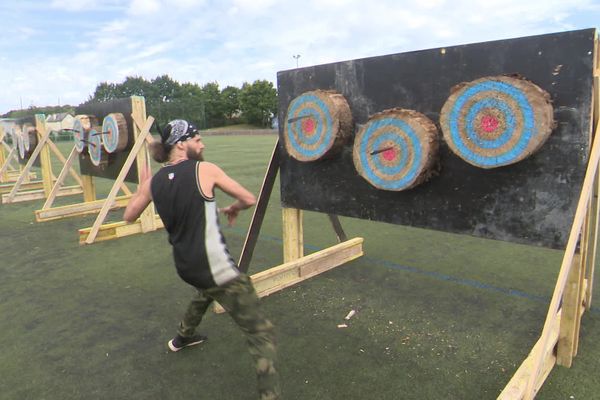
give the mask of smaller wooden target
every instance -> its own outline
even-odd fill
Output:
[[[92,124],[96,124],[96,119],[94,116],[84,115],[77,115],[74,120],[73,127],[73,138],[75,145],[76,151],[80,153],[88,151],[87,150],[88,133],[92,126]]]
[[[538,151],[551,134],[554,126],[553,111],[549,94],[533,83],[524,79],[504,76],[493,76],[478,79],[455,87],[442,108],[440,122],[444,138],[453,152],[467,162],[475,166],[488,169],[517,163]]]
[[[400,191],[412,188],[426,181],[436,170],[438,155],[438,132],[434,123],[424,115],[412,110],[394,108],[375,114],[361,128],[355,138],[353,150],[353,162],[358,173],[372,185],[379,189],[391,191]]]
[[[128,143],[128,133],[126,120],[122,113],[111,113],[104,118],[102,126],[102,142],[105,149],[108,153],[118,152],[124,150]]]
[[[284,142],[289,155],[299,161],[307,162],[334,156],[352,136],[353,128],[352,115],[348,103],[342,95],[334,91],[316,90],[306,92],[292,100],[288,108],[284,123]]]
[[[19,155],[21,159],[25,159],[26,150],[25,150],[23,138],[21,128],[19,127],[15,127],[14,136],[15,141],[16,139],[15,145],[17,146]]]
[[[99,166],[104,165],[108,163],[108,153],[103,149],[101,135],[102,137],[102,128],[96,125],[91,128],[88,132],[87,147],[90,158],[91,163],[95,166]]]
[[[21,133],[23,141],[23,146],[25,151],[28,152],[31,148],[35,148],[35,144],[32,144],[30,138],[31,140],[31,133],[35,133],[35,129],[32,124],[28,123],[24,123],[21,129]]]

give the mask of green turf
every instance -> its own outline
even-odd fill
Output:
[[[284,399],[495,399],[540,335],[561,259],[559,251],[341,217],[347,235],[365,237],[364,257],[264,299],[264,308],[277,327]],[[78,245],[77,229],[93,225],[94,215],[36,224],[33,211],[42,207],[43,201],[1,205],[0,313],[2,317],[0,379],[0,399],[255,399],[255,379],[243,337],[227,316],[208,314],[201,328],[211,339],[199,347],[174,354],[167,352],[166,341],[173,335],[182,312],[193,291],[176,277],[164,230],[85,246]],[[599,398],[600,313],[593,310],[584,315],[579,353],[571,369],[555,367],[537,398],[544,399],[590,399]],[[237,137],[206,137],[206,159],[219,163],[233,177],[257,193],[275,140],[274,136],[245,136]],[[281,213],[278,184],[272,197],[251,267],[252,273],[281,263]],[[335,236],[326,216],[306,211],[304,219],[306,254],[335,243]],[[252,213],[244,213],[235,227],[223,229],[234,256],[238,257]],[[109,180],[97,179],[99,197],[106,195],[112,184]],[[337,327],[351,308],[358,312],[343,329]],[[79,196],[59,199],[61,204],[81,201]],[[113,220],[120,219],[122,211],[110,212]],[[225,196],[218,194],[218,204],[227,205]],[[65,142],[60,144],[64,154],[68,152]]]

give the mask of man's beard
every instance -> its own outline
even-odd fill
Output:
[[[188,159],[196,161],[204,161],[202,151],[198,152],[193,151],[193,149],[188,148],[186,151],[186,155]]]

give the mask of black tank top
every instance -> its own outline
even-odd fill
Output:
[[[218,223],[218,212],[214,198],[205,196],[202,192],[198,172],[199,161],[186,160],[173,165],[167,165],[160,169],[152,178],[151,187],[153,201],[168,233],[170,243],[173,247],[173,255],[178,274],[186,282],[198,288],[208,288],[225,284],[239,275],[238,269],[230,255]]]

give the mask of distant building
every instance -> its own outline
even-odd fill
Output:
[[[53,136],[57,136],[59,132],[60,132],[64,129],[72,129],[74,121],[74,116],[68,113],[59,113],[55,114],[51,114],[46,117],[46,129],[52,131]]]

